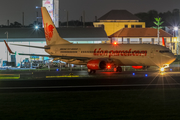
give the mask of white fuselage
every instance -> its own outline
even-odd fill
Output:
[[[54,45],[50,47],[51,48],[45,51],[51,55],[64,56],[84,57],[87,57],[91,59],[112,59],[113,61],[116,65],[125,66],[163,66],[164,64],[168,64],[172,63],[175,59],[175,57],[173,53],[167,48],[159,45],[147,44],[120,44],[116,45],[110,44],[63,44],[59,45]],[[72,60],[60,59],[63,61],[73,64],[80,64],[82,65],[87,63],[88,61]]]

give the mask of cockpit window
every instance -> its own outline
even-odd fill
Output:
[[[172,51],[169,50],[159,50],[160,53],[168,53]]]

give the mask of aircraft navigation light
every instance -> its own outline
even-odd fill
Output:
[[[109,69],[112,67],[109,65],[106,67]]]
[[[117,42],[112,43],[115,45],[117,45]]]

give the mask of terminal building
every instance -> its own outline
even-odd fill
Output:
[[[151,28],[124,28],[120,30],[109,36],[110,39],[111,37],[111,41],[115,41],[120,44],[158,44],[158,40],[157,35],[157,29]],[[162,45],[163,45],[171,50],[175,54],[177,54],[177,49],[176,42],[172,41],[172,39],[173,35],[170,34],[161,29],[160,30],[160,35],[159,33],[160,42],[159,44]]]
[[[110,38],[111,42],[115,41],[120,44],[158,44],[157,29],[151,28],[146,28],[145,23],[146,22],[140,22],[140,19],[128,11],[126,10],[111,10],[111,11],[107,13],[98,19],[98,21],[94,22],[94,27],[103,27],[106,32],[108,37]],[[175,35],[170,34],[167,32],[161,29],[160,32],[160,36],[159,41],[160,39],[160,45],[162,45],[162,41],[166,42],[165,43],[165,46],[171,50],[176,55],[178,55],[179,47],[179,37],[178,37]]]
[[[128,11],[126,10],[111,10],[111,11],[107,13],[98,19],[98,22],[94,22],[94,27],[103,27],[107,34],[109,36],[123,28],[145,28],[145,22],[140,22],[139,23],[140,19]]]
[[[1,28],[0,31],[0,43],[1,49],[0,54],[1,66],[3,61],[7,61],[7,58],[10,63],[12,56],[12,55],[7,55],[7,49],[4,43],[4,41],[5,39],[8,43],[13,52],[19,53],[38,54],[48,54],[42,49],[26,47],[11,45],[12,44],[32,45],[33,46],[45,46],[46,44],[45,36],[43,27],[39,29],[29,28]],[[74,27],[76,28],[71,27],[65,28],[66,27],[62,28],[57,28],[57,32],[58,31],[60,36],[65,39],[74,44],[99,44],[103,42],[109,41],[109,38],[108,38],[106,33],[103,28],[93,28]],[[32,58],[33,61],[33,57],[27,56],[19,56],[17,53],[16,56],[14,56],[16,60],[16,65],[17,65],[26,58]],[[35,59],[38,60],[42,60],[45,58],[39,57]]]

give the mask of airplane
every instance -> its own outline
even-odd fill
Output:
[[[67,63],[79,65],[87,65],[88,71],[90,73],[95,73],[97,69],[98,70],[101,70],[109,68],[114,67],[116,72],[122,72],[122,67],[120,66],[131,66],[136,69],[145,69],[150,67],[151,66],[158,66],[162,70],[167,67],[173,62],[176,58],[172,52],[167,48],[163,46],[159,45],[151,44],[117,44],[116,42],[112,44],[73,44],[66,40],[60,37],[50,16],[45,7],[41,7],[42,16],[43,20],[45,36],[47,45],[43,46],[45,47],[14,44],[13,45],[23,46],[26,47],[32,47],[42,49],[43,49],[50,55],[33,54],[29,54],[19,53],[19,55],[38,56],[45,56],[54,58],[54,60],[59,60],[63,61]],[[9,52],[13,54],[13,53],[6,42],[7,41],[4,41],[7,48],[8,48]]]

